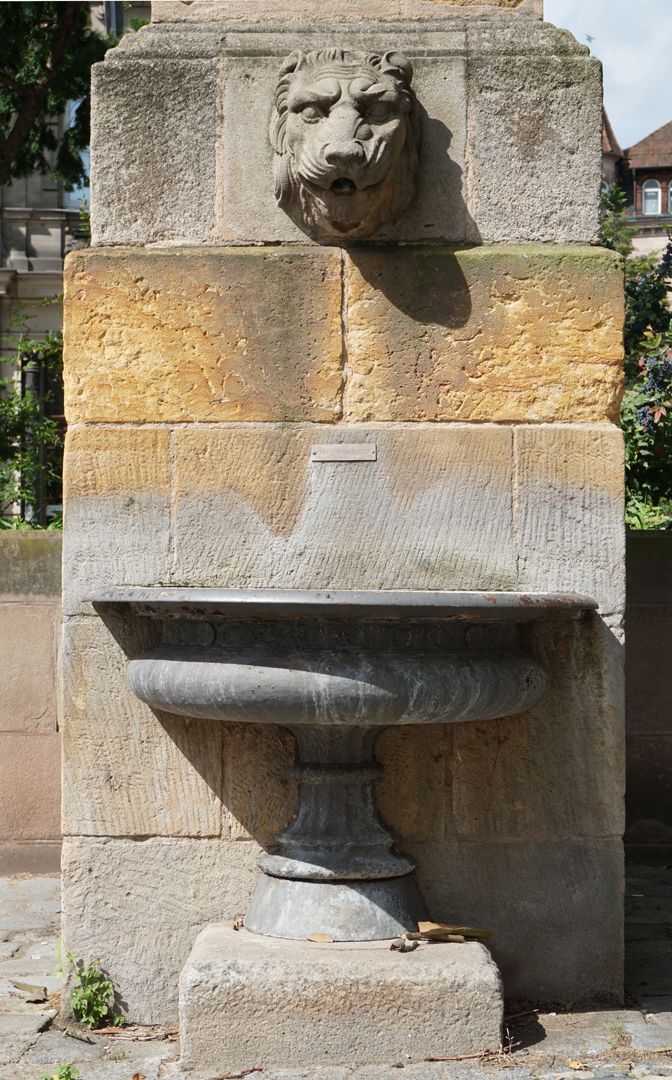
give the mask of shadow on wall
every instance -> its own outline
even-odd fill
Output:
[[[464,195],[463,170],[449,154],[454,134],[444,122],[430,115],[422,104],[418,103],[421,128],[421,143],[415,193],[410,205],[397,223],[388,227],[383,226],[372,240],[377,241],[403,241],[407,237],[415,243],[422,243],[424,237],[428,241],[479,245],[481,241],[480,232],[468,209]],[[352,250],[356,250],[356,241]]]
[[[621,730],[623,645],[597,613],[573,622],[551,620],[525,630],[528,652],[541,661],[552,676],[547,693],[528,714],[483,723],[457,724],[447,728],[450,790],[445,839],[441,843],[403,839],[401,848],[417,860],[421,886],[433,919],[489,928],[494,933],[489,945],[502,973],[506,995],[544,1003],[583,1004],[592,1000],[618,1004],[622,1000],[623,954],[612,946],[623,934],[623,820],[624,768]],[[604,926],[604,935],[595,936],[595,924]]]
[[[349,250],[350,259],[366,282],[373,288],[380,291],[395,308],[420,325],[441,326],[451,329],[462,327],[469,319],[472,307],[468,283],[454,253],[447,253],[445,248],[419,246],[389,249],[355,247]]]
[[[456,330],[466,324],[471,314],[472,306],[468,284],[454,254],[447,253],[445,247],[436,248],[436,240],[455,243],[457,237],[461,246],[479,245],[480,236],[463,197],[463,171],[448,155],[453,135],[442,121],[430,117],[421,105],[422,145],[416,192],[410,207],[393,229],[384,229],[369,241],[356,242],[347,247],[349,257],[367,283],[381,292],[395,308],[421,325],[434,325]],[[392,240],[396,244],[406,231],[405,222],[414,236],[426,235],[433,245],[425,245],[420,241],[404,247],[381,246],[380,241]],[[409,274],[409,254],[414,270]]]

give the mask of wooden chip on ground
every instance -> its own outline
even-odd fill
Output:
[[[445,941],[455,937],[485,939],[492,937],[492,932],[485,929],[425,921],[420,921],[418,925],[418,931],[421,936],[430,940]]]
[[[307,940],[312,942],[325,943],[333,943],[333,937],[329,935],[325,934],[316,933],[308,935]]]

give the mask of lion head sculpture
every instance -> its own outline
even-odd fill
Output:
[[[411,86],[413,71],[409,60],[399,53],[368,54],[333,48],[322,51],[292,53],[281,66],[269,136],[276,154],[276,196],[278,204],[304,232],[323,242],[370,236],[383,223],[395,221],[407,207],[413,195],[417,168],[420,131],[417,100]]]

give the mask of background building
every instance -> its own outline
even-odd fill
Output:
[[[626,150],[621,150],[606,112],[603,112],[603,190],[608,190],[616,183],[626,191],[629,200],[628,215],[636,229],[633,239],[634,254],[644,255],[663,250],[667,242],[668,230],[672,228],[672,121],[662,126]]]

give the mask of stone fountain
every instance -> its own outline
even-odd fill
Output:
[[[618,1000],[621,993],[622,759],[620,636],[622,601],[622,453],[617,421],[621,377],[622,279],[616,256],[595,247],[601,118],[598,65],[570,36],[539,22],[536,0],[479,5],[403,0],[322,5],[313,0],[162,2],[149,27],[123,41],[94,72],[93,248],[69,257],[66,287],[66,479],[64,694],[64,944],[79,956],[101,956],[136,1022],[174,1024],[179,1009],[184,1069],[205,1075],[255,1067],[403,1061],[478,1052],[499,1042],[503,992],[539,1001]],[[475,941],[391,952],[390,941],[426,916],[490,929],[492,953]]]
[[[250,1068],[261,1041],[265,1060],[315,1063],[315,1025],[305,1023],[310,1012],[320,1014],[320,1054],[331,1060],[356,1060],[363,1055],[385,1062],[408,1051],[408,1035],[401,1020],[414,1025],[412,1053],[438,1046],[437,1022],[451,1027],[444,1049],[498,1044],[503,1008],[500,978],[484,946],[430,948],[406,970],[390,952],[388,943],[429,916],[415,879],[413,860],[393,850],[393,839],[376,812],[373,784],[383,772],[373,750],[379,732],[389,726],[490,720],[529,711],[547,688],[545,667],[520,648],[520,626],[546,617],[576,618],[595,609],[595,601],[578,595],[409,591],[315,591],[146,588],[112,590],[93,597],[93,607],[104,618],[157,620],[162,644],[129,660],[128,681],[138,698],[158,712],[193,718],[289,727],[296,739],[299,806],[295,819],[260,860],[262,875],[243,921],[250,934],[312,944],[278,951],[228,926],[207,929],[196,943],[183,977],[181,1023],[183,1064],[191,1069]],[[350,1014],[347,1024],[333,1015],[334,978],[357,980],[361,963],[366,976],[367,1009],[362,1019]],[[314,946],[318,943],[363,943],[363,952],[335,950],[316,958]],[[419,1032],[414,1012],[420,1004],[433,1017],[429,1031]],[[396,995],[408,993],[406,1009],[389,1010],[390,982]],[[258,998],[264,998],[263,1037],[258,1026]],[[259,985],[259,964],[274,993]],[[387,951],[370,947],[375,942],[388,942]]]
[[[130,661],[128,679],[134,694],[154,709],[182,716],[289,727],[296,739],[300,805],[295,821],[278,837],[279,852],[260,859],[263,875],[244,920],[253,933],[302,941],[317,933],[338,941],[390,940],[428,915],[415,882],[413,860],[392,852],[393,839],[376,814],[373,787],[382,770],[374,755],[378,732],[389,725],[480,721],[523,713],[536,703],[548,684],[544,667],[516,647],[519,625],[560,612],[572,617],[595,608],[595,602],[585,597],[553,594],[404,592],[313,592],[274,590],[229,591],[200,589],[120,589],[93,598],[98,613],[158,619],[162,624],[162,645]],[[497,630],[503,625],[506,631],[479,641],[478,630]]]

